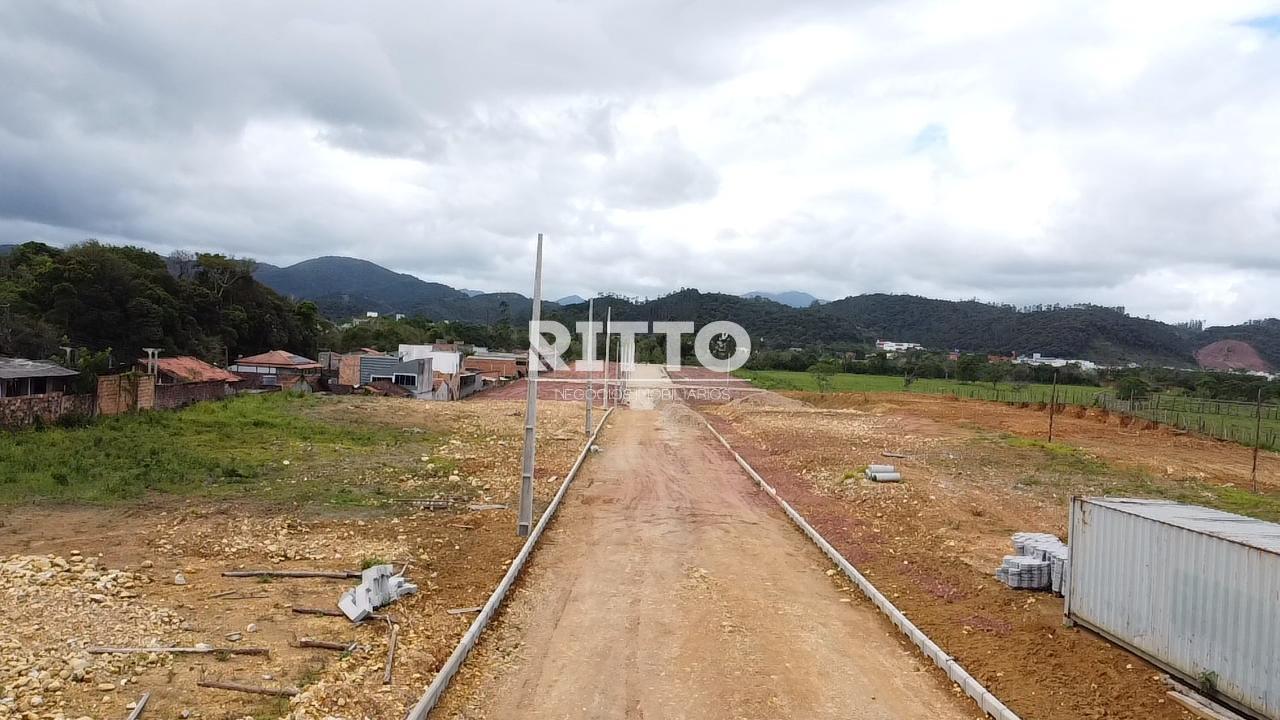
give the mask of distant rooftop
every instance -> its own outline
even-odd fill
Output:
[[[252,356],[240,358],[235,363],[239,365],[250,365],[274,367],[283,367],[304,369],[321,368],[320,364],[308,358],[281,350],[276,350]]]
[[[79,375],[78,371],[72,370],[50,362],[29,360],[20,358],[0,358],[0,379],[11,379],[41,377],[67,377]]]
[[[157,358],[156,363],[158,370],[174,376],[186,382],[237,382],[242,379],[233,373],[216,367],[191,356],[175,356],[177,357]],[[145,364],[147,360],[140,360],[138,364]]]

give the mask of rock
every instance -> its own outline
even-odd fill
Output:
[[[235,642],[242,639],[242,634],[238,632],[232,632],[234,633],[229,633],[224,637],[229,641]]]
[[[174,584],[181,586],[187,584],[187,580],[184,574],[179,572],[174,575]]]
[[[144,560],[140,565],[141,568],[148,569],[154,567],[153,561],[149,560]]]
[[[116,686],[111,683],[101,683],[96,686],[96,689],[101,692],[111,692],[116,690]]]
[[[250,633],[254,633],[258,631],[258,627],[255,623],[251,623],[246,626],[246,632]]]

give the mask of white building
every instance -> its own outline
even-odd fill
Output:
[[[1071,364],[1075,364],[1085,370],[1093,371],[1098,369],[1099,365],[1091,361],[1074,359],[1067,359],[1043,356],[1041,353],[1034,353],[1030,356],[1020,355],[1013,360],[1014,364],[1033,365],[1045,365],[1057,368],[1064,367]]]
[[[435,345],[412,345],[402,344],[398,346],[399,359],[403,362],[420,359],[430,359],[433,371],[452,375],[459,372],[462,362],[462,353],[456,350],[437,349]]]
[[[877,351],[896,352],[918,349],[923,349],[922,345],[918,343],[900,342],[881,340],[876,340],[876,347]]]

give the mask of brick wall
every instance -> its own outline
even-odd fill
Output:
[[[154,409],[171,409],[180,408],[198,402],[224,399],[228,394],[226,383],[221,381],[211,382],[171,384],[163,384],[154,386]]]
[[[45,395],[10,398],[0,398],[0,427],[11,428],[25,427],[38,423],[53,424],[63,417],[76,415],[87,416],[94,414],[94,397],[90,395],[64,395],[59,392]]]
[[[151,409],[155,406],[155,383],[153,377],[131,373],[116,375],[104,375],[98,377],[97,398],[98,413],[105,416],[115,415],[136,410]]]

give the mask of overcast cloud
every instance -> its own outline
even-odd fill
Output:
[[[0,243],[37,239],[62,244],[92,237],[170,249],[218,250],[281,265],[319,255],[351,255],[458,287],[529,292],[533,235],[546,232],[548,296],[605,291],[652,297],[683,286],[727,292],[799,289],[827,298],[878,291],[1027,303],[1087,301],[1126,305],[1133,314],[1224,323],[1280,314],[1280,1],[1245,0],[1112,2],[763,0],[421,2],[7,0],[0,10]]]

